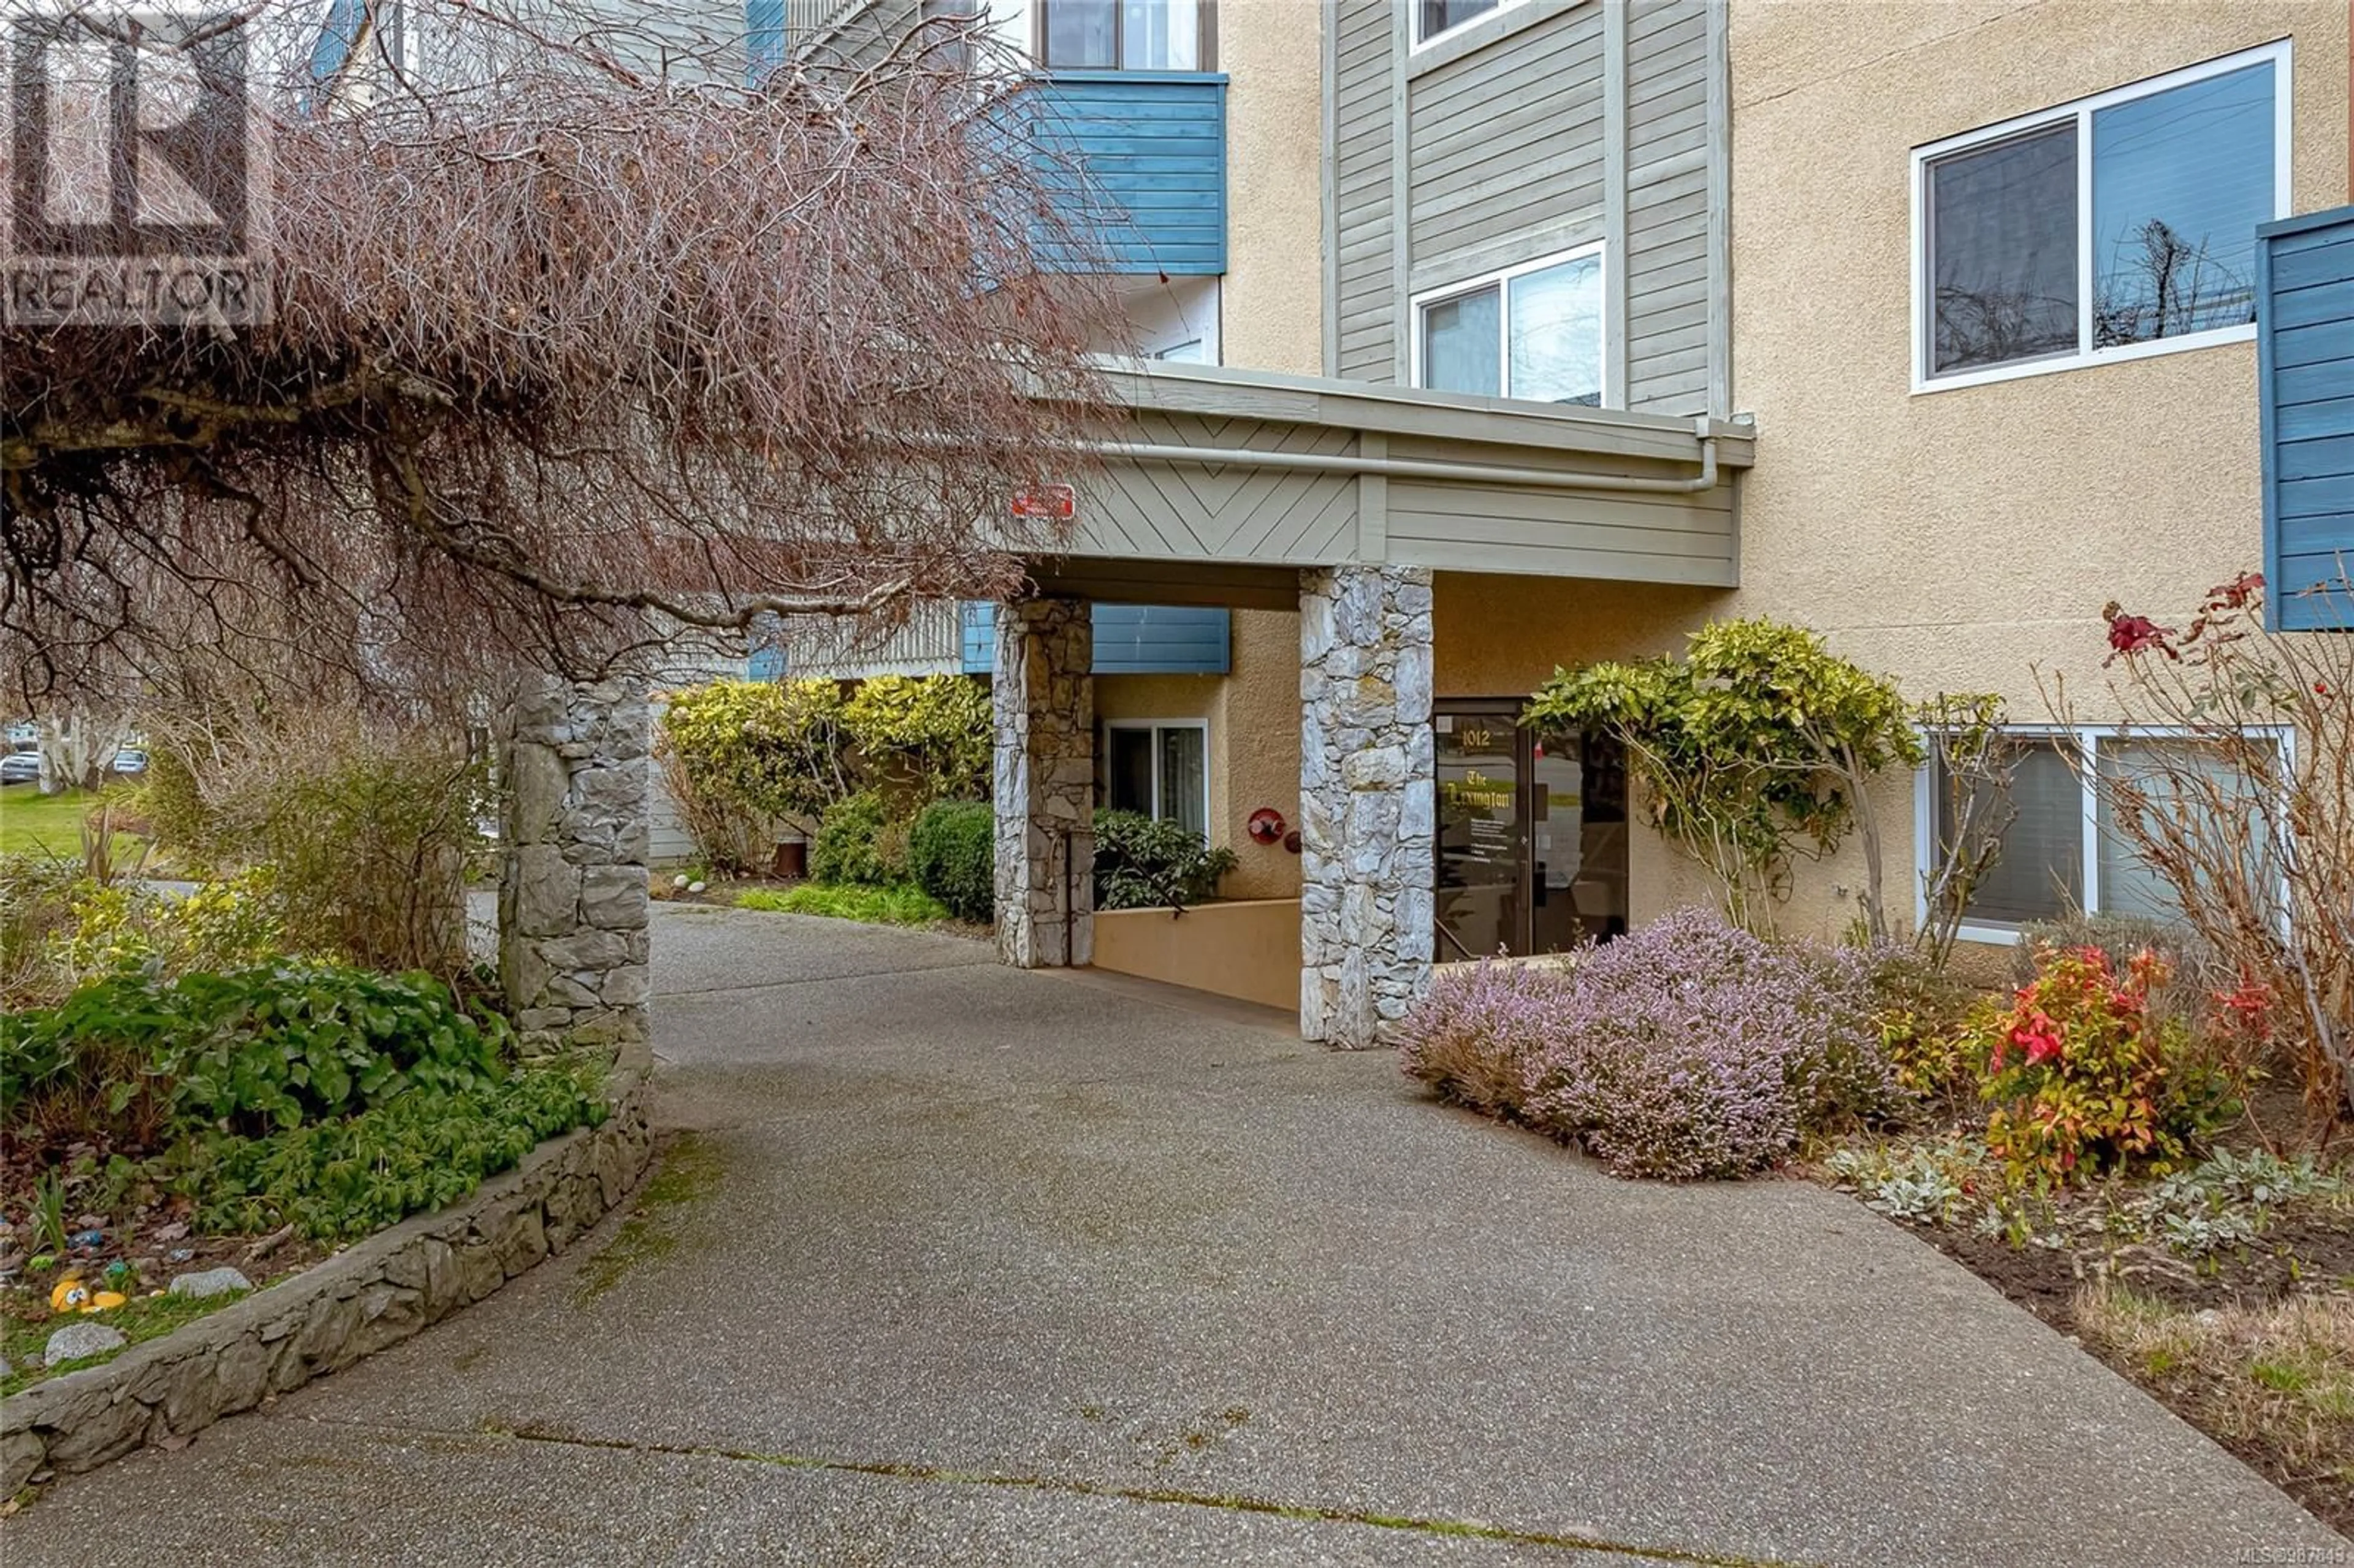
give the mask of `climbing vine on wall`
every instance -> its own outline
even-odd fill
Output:
[[[1892,683],[1834,653],[1811,631],[1763,619],[1714,622],[1691,635],[1685,658],[1601,662],[1558,672],[1533,695],[1528,722],[1549,730],[1597,728],[1619,740],[1649,796],[1654,826],[1713,874],[1727,916],[1747,928],[1769,935],[1795,860],[1827,856],[1854,830],[1862,838],[1867,867],[1861,917],[1871,936],[1889,935],[1879,835],[1866,784],[1889,766],[1916,767],[1925,756],[1913,713]]]

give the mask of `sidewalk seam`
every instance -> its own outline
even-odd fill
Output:
[[[1809,1568],[1797,1561],[1622,1542],[1578,1532],[1519,1528],[1470,1519],[1384,1513],[1372,1510],[1280,1501],[1251,1496],[1097,1482],[1076,1478],[996,1471],[973,1471],[891,1460],[864,1460],[825,1455],[766,1452],[713,1445],[589,1436],[534,1425],[513,1428],[486,1424],[472,1435],[461,1430],[311,1417],[320,1423],[417,1436],[484,1436],[557,1446],[757,1464],[785,1469],[849,1474],[910,1481],[1032,1491],[1148,1504],[1214,1509],[1305,1521],[1354,1525],[1432,1536],[1481,1540],[1513,1545],[1573,1551],[1691,1568]]]

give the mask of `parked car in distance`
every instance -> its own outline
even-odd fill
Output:
[[[148,767],[148,758],[145,751],[133,748],[124,748],[117,751],[112,763],[112,771],[123,775],[134,775],[143,774]]]
[[[41,772],[39,753],[34,751],[13,751],[0,757],[0,785],[38,781]]]

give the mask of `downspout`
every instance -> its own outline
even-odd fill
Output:
[[[1091,442],[1087,449],[1109,459],[1282,470],[1511,485],[1529,488],[1671,494],[1701,493],[1715,488],[1720,480],[1716,438],[1709,432],[1710,420],[1704,416],[1694,420],[1701,445],[1701,466],[1696,475],[1682,479],[1660,479],[1417,460],[1320,454],[1153,443]]]

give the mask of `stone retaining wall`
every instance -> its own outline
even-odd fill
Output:
[[[50,1378],[0,1403],[0,1499],[37,1476],[85,1472],[144,1445],[186,1436],[406,1339],[464,1306],[479,1300],[588,1231],[638,1184],[651,1153],[643,1072],[624,1070],[612,1087],[612,1112],[602,1125],[546,1140],[512,1171],[492,1178],[460,1203],[402,1222],[329,1259],[161,1338],[131,1347],[105,1364]]]

